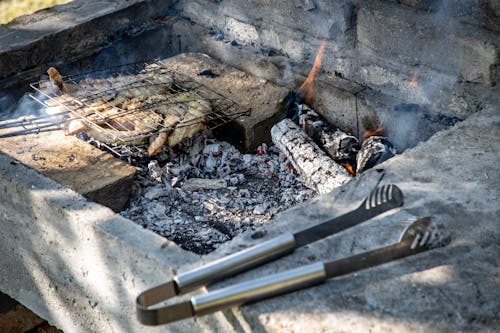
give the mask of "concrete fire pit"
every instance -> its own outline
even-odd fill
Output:
[[[24,18],[0,29],[0,87],[17,97],[50,66],[86,70],[109,65],[192,52],[205,52],[215,59],[249,73],[277,91],[275,102],[304,79],[320,42],[326,35],[330,40],[327,50],[336,56],[324,59],[323,72],[318,76],[315,106],[330,121],[358,136],[378,122],[401,121],[394,137],[410,137],[415,127],[426,127],[406,146],[411,148],[325,195],[277,215],[274,221],[254,231],[261,237],[255,240],[254,232],[243,233],[204,256],[196,255],[62,185],[64,178],[49,179],[16,159],[16,145],[4,148],[0,142],[0,289],[64,332],[360,332],[468,332],[500,330],[500,258],[500,204],[500,143],[499,74],[498,6],[488,0],[480,7],[457,4],[443,12],[427,1],[376,2],[368,1],[279,1],[271,8],[267,2],[185,0],[181,1],[78,1]],[[332,280],[322,285],[257,303],[159,327],[145,327],[135,319],[135,298],[139,293],[190,269],[288,231],[296,230],[352,209],[378,184],[397,184],[405,195],[405,206],[356,227],[303,248],[285,258],[211,287],[207,290],[317,261],[331,261],[395,242],[413,218],[428,216],[444,226],[452,238],[447,247]],[[391,118],[390,113],[405,103],[418,104],[428,118],[417,124],[410,118]],[[250,119],[252,126],[242,125],[245,139],[267,134],[261,119]],[[415,69],[419,68],[419,82],[415,89],[408,87]],[[450,119],[460,122],[441,132]],[[450,53],[457,57],[451,63],[442,58]],[[443,31],[443,22],[450,23],[453,29]],[[183,65],[196,74],[201,68]],[[405,41],[422,50],[415,53]],[[439,41],[450,36],[446,44]]]
[[[500,118],[498,109],[490,108],[435,136],[425,143],[381,165],[385,175],[381,183],[395,183],[404,191],[406,204],[402,209],[307,247],[282,260],[241,276],[237,280],[272,272],[319,260],[332,260],[396,241],[409,218],[429,215],[446,226],[453,239],[447,247],[331,281],[323,285],[271,300],[197,319],[187,320],[160,328],[145,327],[136,322],[134,303],[137,294],[183,271],[255,243],[248,234],[235,239],[207,256],[197,256],[115,214],[111,210],[89,201],[2,154],[0,160],[1,268],[0,283],[1,289],[64,331],[238,331],[245,328],[259,332],[319,330],[352,332],[370,330],[379,332],[449,331],[498,330],[499,296],[497,267],[500,235],[498,228],[499,211],[499,175]],[[380,171],[373,170],[345,186],[304,205],[283,213],[267,228],[264,240],[285,230],[295,230],[352,208],[374,187],[381,177]]]

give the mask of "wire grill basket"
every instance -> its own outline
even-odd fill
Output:
[[[106,145],[114,152],[122,155],[108,146],[135,146],[145,143],[149,137],[165,132],[171,133],[176,130],[186,128],[214,129],[240,117],[249,115],[250,110],[244,110],[235,102],[179,73],[172,71],[159,60],[149,63],[129,64],[112,68],[63,77],[64,85],[63,94],[52,87],[49,81],[43,80],[29,84],[36,93],[29,95],[44,106],[46,111],[45,115],[0,123],[0,129],[11,128],[10,132],[2,130],[0,137],[36,133],[64,128],[68,129],[75,123],[86,128],[89,136],[96,136],[98,141]]]

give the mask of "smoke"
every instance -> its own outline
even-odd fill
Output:
[[[456,124],[460,119],[456,117],[452,117],[441,115],[430,114],[426,109],[418,104],[410,104],[402,103],[394,106],[392,110],[380,114],[380,122],[385,134],[397,150],[401,152],[407,149],[415,146],[420,142],[428,140],[434,134]]]
[[[26,116],[38,116],[42,114],[44,107],[38,102],[32,98],[30,96],[27,92],[17,101],[13,96],[5,94],[0,96],[0,120],[4,120],[16,118]],[[41,96],[36,95],[35,98],[41,99]]]
[[[15,101],[11,96],[7,95],[0,95],[0,120],[9,119],[11,114],[12,114],[15,109]]]
[[[395,106],[390,112],[385,112],[380,115],[380,119],[381,125],[384,130],[384,134],[387,136],[398,152],[401,152],[408,148],[415,146],[421,139],[421,135],[419,132],[420,123],[423,118],[421,109],[418,104],[400,104]]]
[[[435,133],[450,127],[476,110],[478,106],[473,103],[475,99],[470,96],[476,93],[461,84],[462,80],[471,80],[476,73],[464,71],[460,68],[460,52],[454,52],[457,46],[452,37],[466,35],[467,27],[464,23],[477,13],[480,8],[478,0],[437,0],[429,3],[426,27],[429,31],[429,43],[424,45],[424,51],[414,65],[414,73],[409,73],[408,86],[399,86],[399,100],[392,105],[392,109],[381,112],[377,112],[381,125],[389,139],[400,152],[428,139]],[[443,40],[442,44],[437,45],[432,43],[433,35],[449,37],[450,41]]]

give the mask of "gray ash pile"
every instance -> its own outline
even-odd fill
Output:
[[[303,185],[296,172],[284,155],[275,147],[260,146],[255,154],[243,154],[230,144],[212,139],[208,139],[201,134],[194,137],[185,149],[166,149],[137,173],[135,185],[129,208],[120,213],[138,224],[159,234],[175,242],[185,249],[204,255],[214,250],[218,245],[231,239],[241,232],[254,230],[258,226],[269,222],[277,213],[314,197],[316,193]]]

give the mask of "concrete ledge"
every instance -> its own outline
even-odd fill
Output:
[[[299,207],[294,208],[278,216],[274,224],[268,225],[267,234],[273,235],[307,226],[328,216],[339,214],[354,207],[379,182],[396,184],[404,191],[405,203],[403,209],[390,212],[371,221],[303,248],[274,264],[239,277],[239,280],[266,275],[279,270],[313,262],[334,260],[395,242],[413,217],[431,216],[435,222],[443,224],[451,235],[453,241],[447,247],[332,280],[322,285],[264,302],[242,307],[237,313],[256,332],[308,331],[321,332],[495,332],[500,328],[498,320],[500,294],[498,277],[500,233],[499,227],[500,171],[496,166],[500,163],[500,114],[496,106],[482,111],[450,129],[436,134],[428,141],[378,166],[384,173],[372,169],[341,188]]]
[[[67,332],[112,331],[144,331],[135,318],[134,299],[138,293],[173,276],[178,268],[196,260],[196,256],[181,249],[157,235],[143,230],[132,222],[115,215],[110,209],[88,201],[71,190],[63,187],[20,164],[4,154],[0,154],[0,191],[2,198],[0,205],[0,227],[2,231],[0,243],[2,273],[0,277],[0,289],[51,323]],[[183,327],[194,331],[196,326],[192,321]]]
[[[128,203],[132,189],[133,180],[136,169],[132,166],[73,136],[66,136],[62,131],[44,132],[37,134],[9,137],[1,139],[0,151],[7,154],[48,177],[94,201],[112,209],[118,212],[124,209]]]
[[[121,0],[93,1],[75,0],[70,3],[39,11],[32,15],[20,17],[5,25],[0,25],[0,80],[10,77],[9,84],[16,84],[26,76],[31,76],[30,72],[44,72],[51,65],[61,65],[92,54],[116,40],[128,35],[137,34],[153,24],[153,18],[164,15],[173,1],[142,0],[125,1]],[[1,85],[7,86],[7,82],[0,82]]]
[[[239,109],[234,111],[243,111],[251,109],[251,116],[238,118],[234,121],[218,129],[218,137],[229,141],[244,150],[253,151],[263,142],[271,142],[270,129],[277,119],[284,116],[280,111],[280,105],[287,94],[288,90],[264,79],[250,75],[244,72],[220,62],[204,54],[194,53],[184,53],[161,61],[164,66],[176,72],[184,74],[222,96],[237,103]],[[219,76],[209,77],[198,75],[205,70],[211,70]]]

